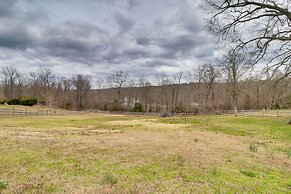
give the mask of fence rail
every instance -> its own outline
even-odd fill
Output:
[[[236,112],[233,110],[227,110],[217,111],[217,113],[222,114],[234,114],[241,115],[258,116],[262,116],[279,117],[291,117],[291,110],[271,110],[267,109],[269,110],[237,110],[237,112]]]
[[[160,113],[136,113],[128,112],[130,113],[122,112],[111,112],[91,110],[92,111],[72,111],[59,109],[43,108],[28,108],[22,107],[24,108],[14,107],[0,107],[0,115],[7,116],[56,116],[77,114],[88,113],[105,113],[126,114],[135,114],[156,115],[160,115]],[[187,113],[188,115],[205,114],[234,114],[238,115],[255,116],[261,116],[282,117],[290,117],[291,119],[291,110],[237,110],[237,113],[233,110],[217,110],[217,111],[210,113],[197,113],[195,114]]]
[[[0,107],[0,115],[13,116],[51,116],[64,115],[73,114],[76,112],[72,111],[68,111],[57,109],[51,109],[37,108],[33,109],[27,108],[28,109],[23,108],[23,109],[12,107]]]

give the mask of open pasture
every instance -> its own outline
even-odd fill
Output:
[[[0,116],[0,193],[291,193],[291,128],[287,123],[288,118],[283,117],[229,116],[224,115],[210,116],[197,116],[189,117],[186,125],[182,117],[161,118],[152,116],[100,114],[84,114],[80,115],[56,116],[34,116],[30,117],[20,116]]]

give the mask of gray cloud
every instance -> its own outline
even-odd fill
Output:
[[[119,27],[120,33],[124,33],[129,31],[133,28],[134,22],[133,20],[126,16],[118,12],[116,12],[115,15],[115,20]]]
[[[26,28],[20,25],[10,25],[8,29],[6,24],[4,28],[5,29],[0,28],[0,46],[12,49],[17,49],[15,50],[22,49],[20,50],[25,49],[30,46],[34,43],[34,38],[33,40],[32,34],[29,33]]]
[[[130,8],[130,9],[134,8],[138,6],[140,6],[145,2],[142,0],[128,0],[128,4]]]
[[[1,0],[0,3],[0,17],[8,17],[12,16],[13,12],[12,10],[15,4],[15,0]]]
[[[214,56],[215,47],[211,40],[202,30],[200,22],[201,18],[194,14],[196,7],[191,5],[188,0],[173,0],[169,1],[159,0],[156,5],[153,0],[147,2],[140,0],[130,0],[118,1],[114,0],[106,1],[107,11],[104,9],[101,16],[107,19],[105,24],[103,19],[95,20],[76,19],[73,15],[71,19],[61,19],[63,15],[58,15],[62,10],[55,11],[56,6],[50,6],[59,1],[51,1],[51,5],[46,1],[40,1],[0,0],[0,22],[5,25],[0,26],[0,50],[2,54],[0,58],[0,67],[7,63],[14,64],[20,68],[22,64],[33,69],[40,64],[51,64],[59,73],[61,68],[69,74],[79,73],[80,69],[84,68],[84,72],[90,73],[98,70],[104,74],[119,70],[128,71],[133,75],[138,74],[142,71],[148,75],[153,74],[157,71],[167,71],[167,68],[179,70],[180,64],[192,62],[196,63],[200,61],[209,60]],[[157,6],[154,8],[160,10],[160,14],[151,14],[149,11],[147,15],[140,14],[151,10],[151,6]],[[82,2],[76,1],[84,9],[92,4],[87,5],[86,1]],[[122,5],[118,11],[110,8]],[[88,11],[88,15],[94,17],[96,13]],[[16,52],[18,58],[12,57]],[[63,1],[62,3],[70,3],[70,1]],[[29,71],[28,67],[24,70]],[[106,26],[106,29],[101,26]]]

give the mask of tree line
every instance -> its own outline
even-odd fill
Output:
[[[190,112],[207,112],[220,110],[241,109],[260,109],[265,107],[276,108],[288,108],[291,104],[290,81],[288,76],[282,79],[283,72],[278,71],[274,72],[264,69],[262,73],[258,74],[254,74],[254,68],[246,55],[236,53],[230,51],[214,64],[207,64],[199,65],[190,72],[179,72],[173,75],[169,75],[162,73],[156,75],[155,81],[151,82],[144,77],[138,78],[133,78],[127,72],[119,71],[110,75],[105,79],[92,84],[92,79],[87,76],[79,74],[70,78],[58,77],[49,67],[41,67],[35,72],[25,75],[21,73],[15,68],[11,66],[2,67],[1,72],[1,82],[0,99],[5,100],[9,100],[19,98],[32,98],[36,99],[40,105],[63,108],[70,110],[90,110],[119,111],[148,112],[165,112],[169,113]]]

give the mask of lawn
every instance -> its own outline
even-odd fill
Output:
[[[160,118],[152,116],[133,115],[93,114],[31,117],[19,116],[14,117],[6,116],[0,116],[0,193],[291,193],[291,127],[287,123],[287,118],[244,116],[237,117],[224,115],[210,116],[193,116],[188,118],[186,125],[183,117]]]

